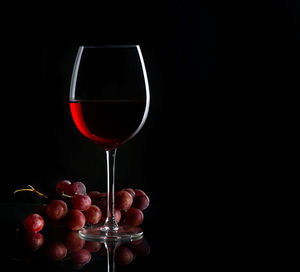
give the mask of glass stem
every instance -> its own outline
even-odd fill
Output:
[[[116,223],[115,216],[115,203],[114,199],[115,193],[115,160],[117,148],[112,150],[106,150],[106,154],[107,176],[107,198],[106,202],[107,210],[107,216],[106,220],[104,224],[104,230],[107,231],[113,231],[113,232],[118,230],[118,224]]]

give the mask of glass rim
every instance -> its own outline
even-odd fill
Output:
[[[141,47],[138,44],[134,45],[115,44],[107,44],[105,45],[80,45],[79,48],[85,49],[85,48],[89,49],[90,48],[109,48],[107,49],[112,48],[136,48]]]

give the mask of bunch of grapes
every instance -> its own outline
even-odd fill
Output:
[[[107,194],[96,191],[91,191],[87,193],[85,185],[81,182],[71,182],[68,180],[61,180],[56,187],[57,197],[53,199],[47,204],[41,205],[36,213],[29,214],[24,220],[24,229],[29,232],[36,233],[42,230],[46,221],[48,220],[57,224],[65,225],[69,230],[76,231],[81,229],[87,224],[93,225],[106,222],[106,202]],[[149,198],[146,193],[139,189],[126,188],[115,193],[115,215],[116,222],[122,225],[138,226],[142,224],[144,217],[143,211],[149,206]],[[45,197],[46,196],[37,191],[31,186],[32,189],[22,189],[16,191],[31,190]]]

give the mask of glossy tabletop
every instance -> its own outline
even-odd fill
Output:
[[[80,239],[77,232],[68,231],[64,226],[57,226],[49,223],[45,225],[44,229],[36,235],[28,234],[23,228],[22,223],[27,214],[35,210],[37,206],[36,204],[20,203],[2,203],[3,211],[3,218],[6,218],[5,224],[1,223],[1,262],[2,266],[14,271],[97,271],[161,271],[178,268],[181,264],[185,266],[191,263],[190,258],[195,251],[191,248],[185,246],[188,244],[183,241],[176,241],[175,237],[169,237],[163,236],[164,229],[160,230],[157,222],[155,222],[155,215],[150,213],[145,215],[146,220],[142,223],[142,228],[144,232],[144,236],[139,240],[124,243],[108,244],[97,242],[91,242]],[[169,234],[175,234],[171,230]]]

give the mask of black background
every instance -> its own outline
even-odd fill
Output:
[[[2,181],[2,201],[38,201],[24,195],[14,196],[12,191],[29,183],[44,192],[52,191],[59,179],[82,180],[89,190],[105,190],[105,151],[86,140],[76,129],[71,118],[68,106],[68,95],[73,65],[78,45],[125,44],[140,44],[148,73],[151,96],[150,112],[145,126],[137,136],[118,150],[116,190],[126,187],[141,188],[149,194],[152,206],[149,217],[153,222],[159,238],[176,225],[180,230],[192,227],[203,232],[211,227],[230,226],[231,220],[242,217],[246,212],[238,203],[253,193],[252,184],[260,183],[261,189],[265,189],[266,176],[255,175],[262,169],[266,154],[275,139],[266,132],[276,117],[265,108],[266,115],[261,115],[260,103],[280,109],[282,105],[272,101],[275,97],[281,99],[297,89],[299,69],[299,32],[300,26],[299,11],[300,7],[297,1],[243,1],[237,4],[211,1],[207,4],[202,1],[169,1],[131,3],[127,2],[108,5],[102,3],[66,6],[62,4],[6,9],[7,15],[1,25],[1,81]]]
[[[23,12],[10,18],[9,28],[4,28],[2,49],[3,81],[4,90],[3,125],[3,145],[10,147],[4,150],[5,161],[3,176],[10,176],[10,182],[2,182],[7,188],[6,200],[22,200],[23,195],[17,198],[11,194],[14,189],[31,184],[46,192],[53,189],[59,179],[81,180],[85,182],[89,190],[97,189],[105,191],[105,155],[103,150],[91,143],[78,132],[71,119],[68,103],[68,95],[72,70],[78,46],[84,44],[140,44],[145,60],[150,84],[151,102],[149,117],[142,131],[130,142],[119,148],[117,164],[117,189],[128,187],[142,188],[154,197],[177,193],[179,198],[191,191],[193,187],[206,179],[207,160],[210,108],[208,100],[209,92],[213,90],[223,69],[224,63],[222,31],[220,23],[220,7],[199,7],[193,4],[173,3],[134,5],[127,4],[112,6],[85,5],[80,7],[44,7],[35,11]]]

